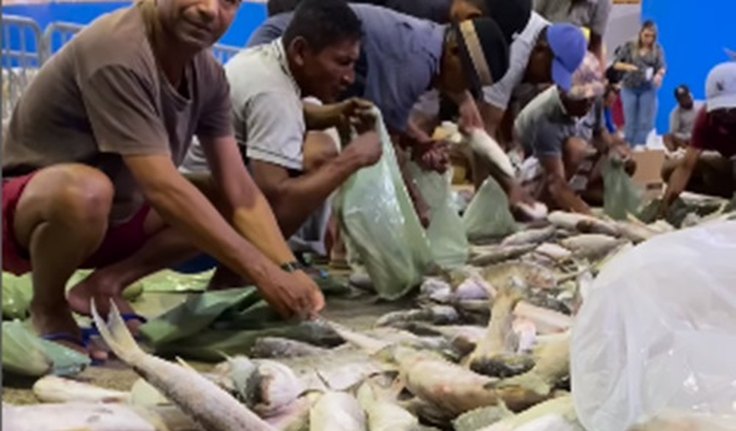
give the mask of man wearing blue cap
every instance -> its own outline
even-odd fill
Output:
[[[683,159],[679,160],[675,168],[667,165],[663,170],[663,177],[669,181],[660,213],[665,215],[668,208],[686,188],[695,192],[731,198],[736,188],[734,164],[736,153],[736,62],[727,62],[714,67],[708,75],[706,83],[706,106],[701,109],[695,121],[690,144]]]
[[[532,195],[539,198],[551,208],[580,213],[591,213],[588,202],[598,204],[602,194],[602,180],[600,170],[602,158],[613,150],[620,155],[628,149],[623,141],[614,139],[606,130],[601,106],[594,106],[595,102],[603,95],[605,88],[603,76],[599,63],[595,55],[589,52],[575,74],[568,91],[555,84],[539,95],[522,110],[515,122],[515,134],[526,153],[534,155],[524,162],[522,180]]]

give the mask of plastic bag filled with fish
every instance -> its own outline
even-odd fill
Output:
[[[415,164],[411,162],[409,169],[411,176],[430,208],[431,214],[431,221],[427,233],[434,262],[444,268],[452,268],[464,265],[469,257],[469,244],[463,228],[463,222],[455,206],[452,195],[450,171],[443,175],[433,172],[424,171]]]
[[[518,227],[509,209],[509,202],[505,192],[493,178],[489,177],[482,185],[471,201],[463,216],[463,223],[467,237],[472,241],[491,238],[499,238],[515,232]]]
[[[375,109],[377,131],[381,137],[383,148],[383,157],[376,165],[359,170],[343,185],[335,200],[336,210],[343,230],[350,239],[378,294],[383,299],[394,300],[403,296],[420,283],[432,260],[428,239],[415,212],[400,172],[391,140],[386,130],[379,111]]]
[[[603,167],[604,195],[604,210],[605,214],[616,220],[625,220],[628,214],[637,214],[642,204],[642,193],[633,182],[631,178],[624,169],[624,162],[618,159],[608,158],[604,163]]]
[[[723,222],[693,228],[658,236],[618,256],[605,266],[591,288],[579,313],[572,332],[571,361],[572,392],[580,420],[586,429],[601,431],[624,431],[638,422],[666,411],[683,412],[706,412],[716,418],[733,418],[736,395],[736,293],[736,273],[732,268],[736,257],[736,222]]]

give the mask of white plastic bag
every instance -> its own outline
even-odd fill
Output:
[[[349,239],[350,251],[355,253],[364,266],[379,296],[387,300],[398,299],[420,284],[424,274],[431,264],[432,258],[427,237],[416,213],[398,167],[393,147],[378,110],[374,109],[377,130],[382,140],[383,154],[381,160],[373,166],[359,170],[343,185],[336,197],[335,202],[342,230]]]
[[[700,413],[717,420],[733,420],[736,416],[736,258],[736,222],[724,222],[661,235],[615,258],[602,270],[580,311],[573,329],[571,359],[572,390],[578,415],[586,429],[598,431],[624,431],[639,421],[667,411]]]

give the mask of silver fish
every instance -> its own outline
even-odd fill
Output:
[[[507,237],[501,242],[501,246],[523,245],[530,244],[539,244],[553,237],[556,230],[554,225],[539,229],[532,229],[518,232]]]
[[[321,355],[328,353],[330,349],[327,349],[303,342],[285,338],[275,337],[263,337],[256,340],[250,351],[250,356],[254,358],[288,358],[308,356]]]
[[[276,431],[272,427],[214,383],[195,371],[145,353],[136,343],[126,326],[115,304],[111,302],[111,310],[108,324],[99,316],[93,300],[92,305],[93,317],[100,334],[112,351],[123,361],[130,366],[140,375],[155,387],[205,429],[213,431],[247,430],[260,431]]]
[[[356,398],[349,394],[344,392],[339,392],[329,391],[319,397],[310,412],[310,431],[366,431],[366,425],[365,414]]]
[[[471,248],[471,256],[468,262],[472,265],[481,267],[517,258],[532,251],[536,246],[536,244],[523,244],[521,245],[497,246]]]

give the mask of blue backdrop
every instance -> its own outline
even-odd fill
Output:
[[[643,0],[642,19],[652,19],[659,25],[660,41],[665,50],[668,66],[668,74],[660,91],[660,107],[657,122],[657,128],[660,133],[665,133],[668,129],[668,116],[675,103],[673,92],[676,86],[683,83],[690,87],[696,98],[704,100],[705,92],[705,80],[710,69],[715,65],[729,59],[723,48],[736,49],[736,31],[734,25],[736,14],[736,0]]]
[[[40,25],[42,32],[50,22],[60,21],[81,24],[88,24],[100,15],[131,4],[131,2],[111,2],[89,3],[84,2],[80,3],[55,3],[3,6],[2,10],[4,14],[20,15],[32,18]],[[226,45],[243,46],[250,35],[259,24],[265,20],[266,14],[265,4],[259,3],[243,3],[237,16],[229,30],[219,42]]]

